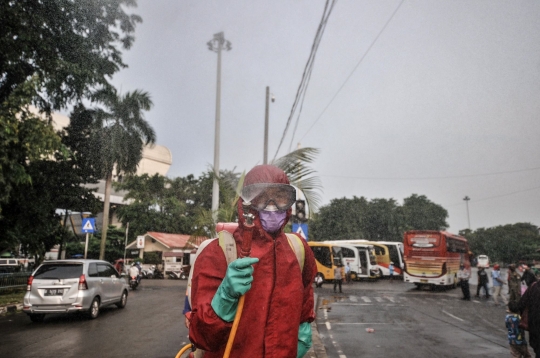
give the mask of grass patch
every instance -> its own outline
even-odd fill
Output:
[[[26,292],[25,290],[11,290],[8,292],[1,292],[0,295],[0,306],[12,304],[21,303],[23,302],[23,298]]]

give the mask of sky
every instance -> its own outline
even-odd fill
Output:
[[[318,148],[320,152],[312,166],[322,181],[322,205],[329,204],[332,199],[357,197],[394,199],[400,204],[412,194],[423,195],[448,210],[449,231],[456,233],[470,226],[472,230],[522,222],[540,225],[540,1],[467,0],[463,1],[339,0],[333,8],[320,43],[300,116],[294,118],[277,155],[282,156],[299,146]],[[265,92],[268,85],[276,101],[269,105],[269,160],[275,157],[324,9],[326,0],[220,1],[139,0],[137,8],[128,10],[143,17],[143,23],[137,26],[134,46],[122,56],[129,67],[116,74],[111,82],[123,92],[141,89],[150,93],[155,106],[144,116],[157,132],[157,143],[171,149],[173,162],[168,177],[199,176],[213,166],[216,105],[217,55],[206,46],[216,33],[223,32],[233,48],[222,53],[220,155],[220,169],[246,171],[263,162]]]

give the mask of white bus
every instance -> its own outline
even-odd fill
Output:
[[[356,245],[344,243],[338,239],[334,241],[324,241],[326,243],[341,247],[342,259],[343,266],[349,264],[351,271],[351,280],[358,280],[367,278],[370,279],[378,278],[381,276],[381,272],[376,260],[373,245],[355,244]]]
[[[404,262],[403,256],[404,250],[402,242],[379,241],[375,241],[388,247],[390,261],[394,263],[395,270],[395,274],[400,276],[403,274]]]

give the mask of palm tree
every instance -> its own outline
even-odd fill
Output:
[[[313,175],[316,173],[307,165],[313,162],[319,151],[317,148],[306,147],[298,149],[286,155],[271,162],[270,164],[277,166],[283,170],[287,175],[291,184],[303,192],[307,204],[309,208],[310,212],[315,212],[320,205],[321,201],[319,192],[322,188],[319,177]],[[229,172],[221,171],[218,180],[220,188],[220,195],[227,193],[220,201],[220,206],[218,210],[218,221],[228,222],[235,220],[236,208],[236,203],[243,186],[243,181],[245,176],[245,172],[239,176],[234,170]],[[196,228],[192,234],[193,243],[197,237],[202,236],[215,237],[215,223],[210,209],[200,208],[195,221]],[[231,188],[235,188],[236,195],[232,195]],[[209,172],[213,173],[213,169]]]
[[[97,149],[98,163],[98,169],[105,182],[103,221],[101,237],[100,259],[104,259],[109,215],[110,199],[113,172],[129,174],[135,173],[142,156],[144,145],[153,144],[156,138],[155,132],[144,118],[143,111],[149,111],[153,105],[149,93],[139,90],[128,92],[122,96],[115,89],[107,91],[102,90],[95,93],[92,99],[103,104],[105,109],[98,107],[93,110],[94,124],[96,129],[95,144],[94,149]]]
[[[319,151],[317,148],[305,147],[307,148],[300,148],[272,161],[272,164],[282,169],[287,175],[292,185],[303,192],[307,204],[309,208],[310,212],[316,212],[321,203],[321,197],[318,192],[322,190],[322,185],[318,176],[314,176],[315,170],[311,169],[308,165],[314,161]]]

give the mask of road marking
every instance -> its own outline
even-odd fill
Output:
[[[390,302],[395,303],[394,298],[392,297],[386,297]]]
[[[383,298],[381,297],[375,297],[375,300],[378,302],[383,302]]]
[[[331,330],[331,327],[330,322],[326,321],[325,323],[328,330]]]
[[[451,317],[463,322],[464,320],[456,316],[449,313],[444,310],[441,311]]]
[[[355,302],[357,302],[357,297],[355,296],[351,296],[349,297],[350,301]]]
[[[365,302],[371,302],[370,298],[369,298],[366,296],[362,296],[361,299]]]

